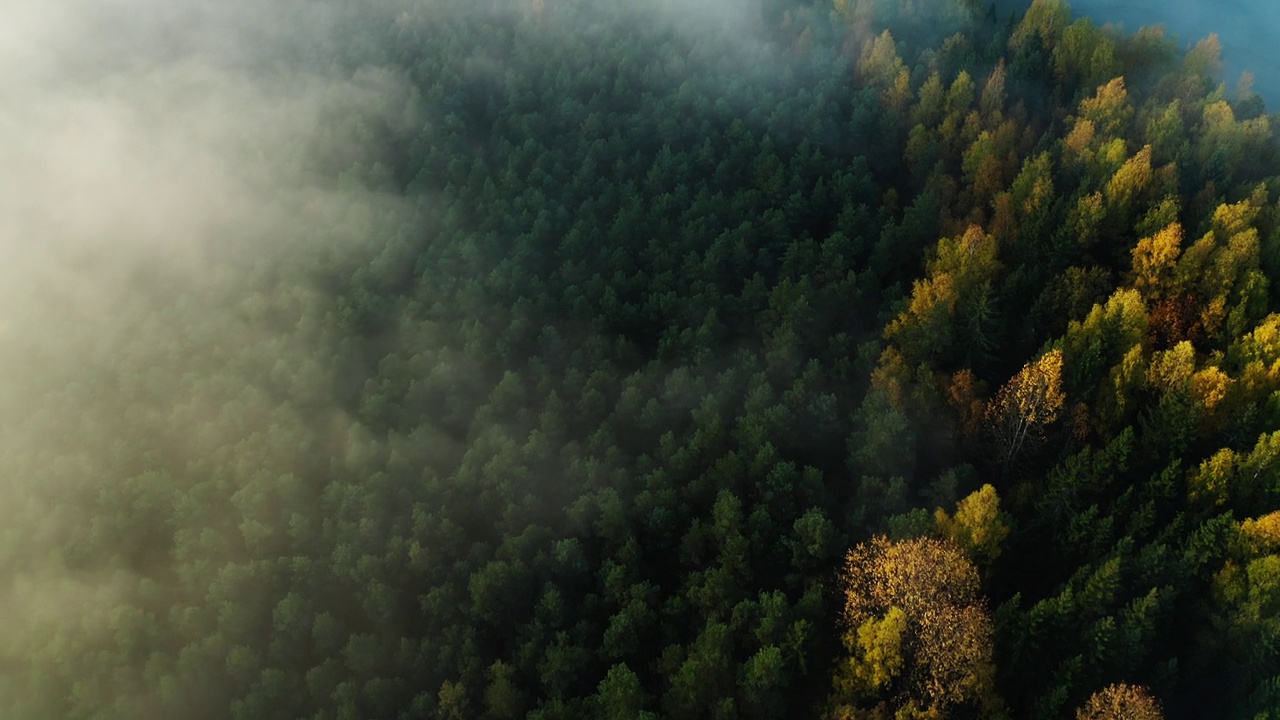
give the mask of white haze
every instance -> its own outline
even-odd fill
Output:
[[[328,156],[358,154],[358,138],[343,136],[344,118],[363,117],[410,134],[430,124],[406,78],[383,67],[332,61],[348,21],[365,6],[392,21],[402,13],[384,3],[214,0],[5,0],[0,15],[0,535],[0,668],[38,668],[59,680],[76,679],[93,658],[62,656],[86,636],[110,644],[129,634],[115,610],[142,596],[178,594],[174,587],[142,580],[125,547],[117,556],[71,559],[60,553],[74,539],[131,538],[130,490],[100,484],[117,457],[147,446],[160,456],[156,467],[198,467],[212,448],[240,450],[227,427],[247,437],[282,426],[282,435],[313,436],[342,463],[344,436],[375,444],[326,395],[336,380],[315,359],[333,338],[300,330],[283,334],[267,320],[275,308],[324,316],[329,297],[297,276],[271,285],[285,267],[364,258],[387,234],[415,226],[416,204],[336,179]],[[748,46],[761,10],[754,1],[655,0],[658,16],[688,32],[734,33]],[[114,687],[101,667],[85,669],[87,705],[129,707],[120,717],[157,718],[161,706],[146,687]],[[251,484],[256,473],[289,473],[288,460],[236,457],[228,492],[245,517],[253,516],[254,495],[235,491]],[[19,719],[48,717],[47,699],[0,673],[0,710],[16,707]],[[213,527],[205,507],[151,509],[158,516],[192,512]],[[274,391],[308,411],[281,409]],[[430,16],[434,3],[422,2],[411,11]]]
[[[195,0],[6,0],[0,13],[0,612],[6,619],[0,634],[0,707],[34,720],[56,710],[11,670],[25,666],[55,677],[76,677],[88,657],[66,657],[68,638],[119,637],[117,608],[144,587],[124,557],[97,556],[89,566],[59,554],[71,537],[128,537],[131,527],[107,528],[94,511],[125,498],[115,522],[130,522],[126,489],[99,485],[118,450],[152,437],[159,453],[195,462],[210,442],[201,428],[228,426],[227,417],[240,412],[245,434],[265,429],[265,389],[272,365],[238,358],[252,354],[323,377],[309,365],[319,337],[279,337],[260,319],[276,306],[295,314],[322,301],[321,293],[297,282],[275,288],[247,282],[246,273],[265,277],[291,257],[357,255],[377,240],[378,227],[409,218],[410,209],[396,197],[342,185],[315,170],[335,143],[331,120],[356,115],[398,124],[420,122],[405,80],[381,68],[317,63],[339,39],[336,7],[325,3],[207,2]],[[154,717],[156,704],[142,692],[107,685],[80,688],[101,708],[121,701],[137,717]],[[223,376],[227,402],[196,391],[207,376]],[[321,423],[345,423],[320,397]],[[271,424],[303,424],[313,418],[275,417]]]
[[[1224,80],[1233,87],[1242,72],[1255,75],[1254,91],[1260,93],[1270,109],[1280,106],[1280,67],[1272,60],[1273,49],[1280,40],[1280,7],[1269,0],[1180,0],[1174,3],[1163,0],[1069,0],[1074,17],[1088,17],[1097,25],[1116,24],[1123,32],[1132,33],[1143,27],[1160,25],[1184,47],[1190,47],[1211,34],[1218,35],[1222,44],[1222,58],[1225,63]],[[1000,13],[1021,13],[1030,4],[1029,0],[995,0]]]

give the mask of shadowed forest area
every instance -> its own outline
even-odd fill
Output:
[[[0,153],[22,180],[5,180],[0,372],[0,716],[18,719],[663,718],[1280,718],[1280,293],[1280,151],[1262,98],[1223,80],[1216,38],[1185,48],[1154,29],[1121,36],[1046,0],[1011,18],[970,0],[635,0],[442,0],[252,6],[191,2],[127,27],[105,10],[41,23],[52,39],[113,38],[52,45],[59,61],[30,64],[27,102],[0,118],[10,136]],[[0,35],[0,59],[47,57]],[[188,25],[217,29],[162,43]]]

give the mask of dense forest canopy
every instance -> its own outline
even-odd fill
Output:
[[[1132,32],[1144,27],[1159,25],[1181,46],[1190,46],[1210,34],[1218,35],[1223,45],[1222,56],[1226,77],[1233,80],[1248,72],[1254,90],[1273,101],[1280,93],[1280,68],[1270,61],[1271,51],[1280,37],[1280,28],[1268,21],[1273,6],[1266,0],[1215,0],[1209,3],[1198,0],[1171,3],[1160,0],[1076,0],[1070,3],[1073,16],[1090,18],[1095,25],[1115,25],[1118,32]],[[1031,4],[1030,0],[992,0],[998,13],[1021,13]]]
[[[0,40],[6,94],[0,280],[0,582],[0,711],[6,718],[964,718],[1280,718],[1280,306],[1269,285],[1280,273],[1280,154],[1262,98],[1223,81],[1216,37],[1185,49],[1156,29],[1121,35],[1044,0],[1011,17],[969,0],[635,0],[538,0],[232,3],[76,0],[54,9],[24,2]]]

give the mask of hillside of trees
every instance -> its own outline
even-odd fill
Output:
[[[342,17],[342,46],[325,59],[293,47],[288,62],[321,62],[357,80],[375,70],[404,82],[389,116],[335,111],[297,153],[321,186],[383,202],[289,207],[316,228],[252,255],[229,255],[194,285],[141,274],[110,305],[112,331],[74,342],[82,309],[60,305],[0,330],[1,386],[3,438],[2,605],[19,619],[0,633],[0,715],[19,720],[490,718],[1217,718],[1280,719],[1280,292],[1280,150],[1262,99],[1223,77],[1216,39],[1185,45],[1154,28],[1123,36],[1045,0],[1010,18],[967,0],[746,0],[699,13],[664,0],[446,0],[382,3]]]

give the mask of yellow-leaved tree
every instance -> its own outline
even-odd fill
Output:
[[[844,719],[869,717],[940,718],[953,709],[964,707],[988,713],[998,708],[999,701],[993,691],[992,621],[980,592],[978,570],[958,545],[946,539],[923,538],[894,542],[881,535],[848,551],[842,579],[845,599],[843,644],[848,654],[836,667],[830,717]]]
[[[1004,270],[998,259],[999,250],[996,238],[977,225],[971,225],[961,236],[939,239],[933,259],[927,263],[927,277],[914,282],[909,305],[886,327],[884,337],[895,344],[910,366],[928,362],[936,366],[955,359],[959,328],[965,328],[969,333],[990,331],[986,323],[974,316],[974,308],[981,303]]]
[[[1122,684],[1113,684],[1093,694],[1085,704],[1076,713],[1077,720],[1165,720],[1158,704],[1145,687]]]
[[[1057,419],[1066,399],[1062,386],[1063,355],[1059,349],[1053,349],[1027,365],[1005,384],[989,404],[986,412],[988,428],[998,453],[998,458],[1006,473],[1023,450],[1043,438],[1043,429]]]
[[[1131,285],[1142,294],[1143,299],[1154,302],[1176,295],[1181,289],[1174,283],[1174,271],[1182,250],[1183,234],[1181,225],[1174,222],[1150,237],[1141,239],[1132,250]]]
[[[964,549],[976,560],[988,565],[1000,555],[1002,541],[1009,535],[1009,527],[999,509],[999,498],[992,484],[986,484],[957,504],[956,512],[953,517],[942,508],[936,508],[934,517],[938,531]]]

